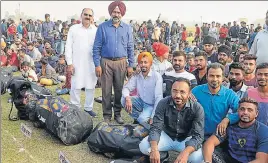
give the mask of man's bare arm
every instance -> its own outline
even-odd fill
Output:
[[[214,135],[213,134],[210,138],[209,136],[209,140],[208,138],[207,141],[204,143],[203,148],[203,153],[204,161],[212,162],[212,155],[216,146],[218,146],[220,143],[219,139]]]

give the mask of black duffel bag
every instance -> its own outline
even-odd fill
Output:
[[[103,122],[101,122],[96,126],[91,134],[88,139],[88,145],[90,150],[96,153],[104,154],[106,157],[113,158],[131,158],[135,156],[142,156],[142,154],[139,149],[139,145],[142,139],[148,135],[148,129],[140,125],[113,125]]]
[[[53,98],[41,99],[37,101],[35,110],[36,112],[36,117],[38,118],[38,122],[40,123],[39,127],[44,127],[51,133],[57,137],[66,145],[72,145],[80,143],[88,138],[93,128],[93,122],[89,114],[70,103],[60,97],[51,97]]]

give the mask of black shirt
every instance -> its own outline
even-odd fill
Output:
[[[185,146],[191,146],[198,150],[201,146],[204,139],[204,112],[202,106],[197,102],[190,100],[185,104],[184,108],[180,111],[178,111],[175,105],[171,96],[169,96],[159,101],[157,106],[154,118],[153,119],[153,123],[151,126],[149,134],[149,141],[155,141],[159,142],[161,133],[163,130],[171,139],[181,141],[185,140],[187,137],[192,136],[190,140],[185,143]]]
[[[199,76],[199,72],[197,68],[196,71],[195,69],[192,73],[195,77],[197,81],[197,85],[200,85],[208,83],[207,82],[207,74],[205,74],[200,80]]]

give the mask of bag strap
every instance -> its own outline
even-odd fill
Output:
[[[12,97],[12,104],[9,115],[9,120],[12,121],[18,121],[19,119],[20,118],[13,116],[11,119],[11,115],[13,108],[14,104],[13,99]]]

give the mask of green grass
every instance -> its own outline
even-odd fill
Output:
[[[59,140],[51,135],[43,129],[38,129],[33,127],[32,123],[28,121],[9,121],[8,116],[11,106],[11,104],[7,102],[10,97],[11,96],[7,93],[1,96],[2,115],[1,138],[1,145],[2,143],[1,152],[1,162],[6,163],[59,163],[59,152],[62,151],[68,159],[73,163],[107,163],[112,160],[106,158],[102,155],[96,154],[90,151],[85,141],[77,145],[70,146],[66,146]],[[103,119],[102,114],[102,109],[101,104],[94,102],[94,111],[97,113],[98,117],[93,119],[95,127]],[[20,130],[21,123],[25,124],[32,130],[32,134],[31,138],[25,137]],[[125,111],[122,111],[122,116],[126,123],[131,123],[132,121]],[[95,97],[101,96],[101,89],[96,89],[95,93]],[[82,90],[81,104],[84,104],[85,96],[84,92]],[[57,87],[58,86],[47,87],[54,92]],[[69,95],[63,95],[62,98],[69,100]],[[16,115],[16,110],[14,107],[12,115]]]

